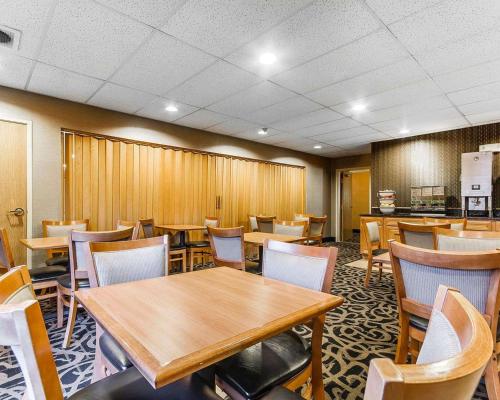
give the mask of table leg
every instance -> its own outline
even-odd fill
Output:
[[[312,346],[312,391],[314,400],[324,400],[324,388],[322,372],[322,346],[323,330],[325,319],[325,315],[321,315],[313,319]]]
[[[179,242],[180,246],[185,247],[186,245],[185,231],[179,231]]]

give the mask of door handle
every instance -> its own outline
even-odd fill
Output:
[[[17,208],[9,211],[8,214],[12,214],[19,217],[19,216],[23,216],[25,214],[25,210],[23,208],[19,207]]]

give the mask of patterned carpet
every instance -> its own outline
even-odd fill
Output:
[[[384,273],[381,283],[377,285],[374,277],[373,285],[368,289],[363,287],[364,271],[360,269],[344,267],[345,264],[359,259],[359,246],[356,242],[331,243],[340,249],[332,292],[345,298],[343,306],[329,313],[326,320],[323,348],[324,381],[328,399],[362,399],[370,360],[379,357],[393,358],[398,330],[397,321],[397,309],[392,276]],[[79,312],[72,345],[67,351],[61,349],[64,333],[63,329],[56,329],[55,303],[46,302],[43,306],[48,330],[57,366],[66,396],[89,384],[92,373],[92,365],[95,346],[93,321],[83,312]],[[0,400],[21,398],[23,391],[23,379],[15,359],[10,351],[0,347]],[[473,399],[487,399],[482,383]],[[309,332],[304,328],[303,335],[308,336]]]

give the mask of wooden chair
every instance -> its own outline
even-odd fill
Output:
[[[314,216],[313,214],[299,213],[295,213],[293,219],[295,221],[305,221],[309,222],[309,218]]]
[[[168,235],[145,239],[111,242],[87,242],[84,246],[84,250],[88,272],[90,287],[100,287],[127,282],[160,277],[168,274]],[[101,379],[107,375],[130,368],[132,365],[125,352],[115,340],[108,334],[103,331],[97,323],[96,336],[96,352],[94,366],[94,381]]]
[[[400,235],[400,239],[402,243],[407,244],[414,247],[418,247],[428,249],[435,249],[436,245],[434,241],[434,236],[433,232],[436,227],[442,227],[440,228],[450,229],[450,223],[415,224],[402,222],[398,222],[398,226]]]
[[[440,285],[432,309],[428,330],[416,365],[398,365],[388,359],[373,359],[370,364],[364,398],[366,400],[434,399],[468,400],[472,398],[485,368],[490,361],[493,344],[490,329],[486,321],[473,305],[457,291]]]
[[[116,229],[119,230],[128,228],[132,227],[134,228],[134,232],[131,240],[135,240],[139,239],[140,231],[141,226],[139,221],[119,220],[117,220]]]
[[[187,244],[188,253],[190,261],[190,271],[193,271],[195,258],[201,258],[202,266],[204,266],[205,255],[211,255],[210,241],[208,239],[208,231],[205,229],[203,232],[204,240],[198,241],[188,241]],[[206,216],[203,225],[207,227],[219,227],[220,221],[218,217],[212,217]]]
[[[291,390],[296,390],[312,379],[312,389],[315,394],[324,390],[321,371],[322,365],[322,352],[321,347],[325,315],[322,315],[312,328],[312,345],[291,329],[244,350],[216,364],[216,383],[233,399],[243,399],[250,400],[259,399],[275,386],[281,385]],[[314,247],[280,242],[265,239],[263,247],[263,277],[278,280],[310,289],[330,293],[338,249],[334,247]],[[311,385],[307,384],[305,397],[310,398]],[[314,369],[316,375],[311,375]]]
[[[256,216],[256,219],[259,233],[260,232],[269,233],[273,233],[273,222],[276,217],[274,216]]]
[[[177,261],[181,261],[182,271],[186,273],[187,263],[187,250],[185,246],[181,246],[176,240],[176,235],[169,234],[170,238],[169,242],[170,246],[169,253],[169,271],[172,267],[172,263]],[[144,238],[150,238],[158,236],[155,226],[154,219],[150,218],[151,219],[140,219],[139,223],[142,229]]]
[[[300,237],[305,237],[308,227],[308,221],[289,221],[273,220],[273,233],[278,234],[293,236]]]
[[[434,231],[434,239],[438,250],[451,251],[484,251],[500,249],[500,232],[492,231],[464,231],[436,228]]]
[[[73,230],[84,231],[88,231],[89,219],[83,219],[81,220],[42,220],[42,233],[43,237],[54,237],[67,236],[69,231]],[[48,266],[55,265],[64,265],[69,266],[69,257],[67,251],[63,251],[60,249],[49,249],[47,252],[48,258],[45,262]]]
[[[248,217],[249,221],[249,230],[250,232],[254,232],[259,230],[256,217],[255,215],[250,215],[249,213]]]
[[[418,354],[420,345],[424,340],[431,314],[431,306],[435,292],[440,284],[456,288],[483,314],[489,324],[493,341],[497,342],[497,333],[500,304],[499,286],[500,282],[500,252],[496,251],[474,252],[448,252],[418,248],[393,241],[389,242],[399,311],[399,320],[400,328],[395,363],[405,363],[410,351],[413,361]],[[500,385],[497,362],[498,342],[486,370],[485,381],[489,399],[500,399]]]
[[[57,297],[57,278],[68,273],[68,267],[61,265],[52,265],[50,266],[44,265],[39,267],[35,267],[28,270],[33,287],[37,294],[36,298],[39,300]],[[0,228],[0,268],[4,271],[8,271],[14,267],[15,267],[15,263],[9,241],[7,230],[4,228]]]
[[[379,269],[378,282],[381,280],[383,269],[392,269],[388,250],[381,248],[380,230],[377,222],[375,221],[365,222],[365,231],[367,254],[367,268],[364,285],[368,288],[370,281],[373,266],[377,265]]]
[[[210,242],[213,260],[216,267],[224,266],[239,269],[245,271],[248,269],[258,269],[258,263],[247,260],[246,261],[244,247],[244,226],[233,228],[214,228],[210,227],[207,227],[209,240]]]
[[[450,229],[457,230],[461,230],[459,231],[466,230],[467,219],[463,218],[453,218],[452,220],[448,219],[445,223],[450,223],[451,227]],[[439,224],[443,223],[443,219],[441,218],[424,217],[423,222],[424,220],[424,224]]]
[[[309,219],[309,223],[308,230],[307,234],[308,238],[306,242],[307,245],[321,245],[323,237],[325,226],[326,226],[328,217],[324,216],[320,217],[310,216]]]
[[[57,328],[63,327],[63,319],[64,307],[69,307],[68,317],[65,335],[63,343],[63,348],[67,348],[70,344],[78,307],[81,307],[73,293],[80,288],[89,287],[88,274],[88,265],[82,250],[86,242],[109,242],[125,240],[131,240],[134,232],[134,228],[130,227],[125,229],[110,231],[93,232],[89,231],[70,231],[68,235],[70,266],[70,274],[62,276],[57,278],[57,301]]]

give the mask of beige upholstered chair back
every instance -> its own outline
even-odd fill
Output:
[[[275,219],[273,231],[275,234],[279,234],[292,236],[299,237],[304,237],[306,232],[307,225],[307,221],[276,221]]]
[[[258,226],[256,217],[257,216],[251,215],[248,216],[249,220],[249,226],[250,232],[258,231]]]
[[[217,228],[220,224],[220,222],[219,218],[215,217],[205,217],[205,219],[203,225],[207,227]],[[206,228],[203,232],[204,236],[207,237],[208,237],[208,231]]]
[[[402,243],[415,247],[427,249],[435,249],[434,230],[438,227],[449,229],[451,224],[447,223],[440,223],[418,224],[398,222],[400,237]]]
[[[87,229],[87,224],[72,224],[70,225],[49,225],[46,227],[47,233],[47,237],[56,237],[67,236],[68,232],[73,230],[82,231],[86,231]]]
[[[223,266],[245,270],[244,238],[244,228],[242,227],[228,228],[216,228],[208,227],[210,245],[215,266]]]
[[[273,233],[273,222],[275,218],[274,216],[268,217],[270,216],[257,216],[256,218],[259,232],[269,233]]]
[[[461,231],[442,229],[436,229],[435,232],[437,246],[438,250],[449,251],[484,251],[500,249],[500,232]]]
[[[90,261],[89,279],[92,287],[100,286],[104,286],[165,276],[168,270],[167,266],[168,254],[168,236],[167,236],[124,242],[86,243],[85,248],[86,256]]]
[[[302,214],[294,214],[293,220],[296,221],[304,221],[309,222],[310,215]]]
[[[367,239],[369,243],[376,243],[380,241],[380,235],[378,223],[376,221],[366,222],[366,231]]]
[[[155,236],[155,226],[154,219],[140,219],[139,221],[141,228],[142,226],[143,234],[144,238],[150,238]]]
[[[213,241],[215,248],[216,253],[218,258],[229,261],[239,262],[244,261],[241,254],[241,250],[242,242],[243,238],[241,236],[229,237],[221,237],[213,236]]]

